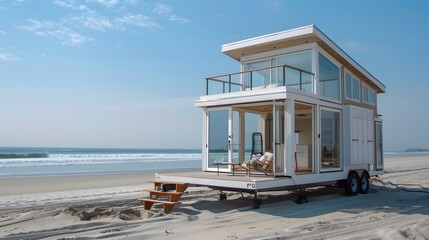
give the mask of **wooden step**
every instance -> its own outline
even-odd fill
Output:
[[[158,185],[161,188],[162,185],[165,184],[170,184],[175,185],[175,188],[176,192],[185,192],[188,186],[188,184],[186,183],[173,182],[157,181],[153,181],[154,185],[154,189],[156,189]]]
[[[149,199],[158,199],[158,196],[169,196],[169,200],[172,202],[178,202],[180,198],[183,193],[182,192],[168,191],[159,191],[151,189],[146,189],[148,190],[142,190],[149,193]]]
[[[164,213],[169,214],[172,210],[175,204],[179,203],[180,202],[162,201],[163,200],[150,199],[144,198],[146,199],[138,199],[144,202],[144,209],[146,210],[150,210],[153,205],[153,204],[158,203],[163,204],[163,207]]]
[[[187,190],[188,184],[184,183],[175,182],[155,181],[151,181],[154,185],[154,189],[150,189],[142,190],[149,193],[149,197],[145,199],[139,199],[144,201],[144,209],[147,210],[151,209],[152,205],[155,203],[159,203],[163,204],[163,208],[165,213],[170,213],[175,204],[178,202],[182,194]],[[171,189],[170,191],[166,191],[162,190],[162,186],[168,184]],[[163,200],[159,200],[159,196],[167,196],[169,201]]]

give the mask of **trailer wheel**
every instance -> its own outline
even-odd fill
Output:
[[[219,198],[218,199],[219,201],[223,201],[227,200],[227,196],[226,193],[221,192],[220,194],[219,192]]]
[[[261,199],[257,198],[254,198],[253,201],[253,209],[259,209],[261,204]]]
[[[345,191],[347,195],[351,195],[352,196],[357,195],[357,194],[359,190],[359,177],[357,173],[355,172],[350,172],[348,176],[345,188]]]
[[[367,172],[365,170],[362,174],[361,178],[360,179],[359,189],[359,193],[366,194],[368,193],[369,187],[369,176]]]

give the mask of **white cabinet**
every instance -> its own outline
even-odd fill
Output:
[[[367,167],[369,164],[374,164],[374,124],[373,111],[369,109],[362,108],[354,106],[349,105],[344,107],[344,119],[343,123],[344,129],[344,152],[345,162],[349,165],[358,165]]]
[[[297,168],[311,169],[312,167],[312,162],[311,160],[312,156],[311,149],[311,145],[305,144],[296,144],[295,147],[296,156],[296,160]]]

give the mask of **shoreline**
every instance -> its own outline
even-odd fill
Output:
[[[106,175],[127,174],[135,174],[142,173],[140,174],[151,173],[160,173],[179,172],[194,171],[198,171],[202,169],[200,168],[177,168],[175,169],[163,169],[155,170],[151,169],[147,170],[129,171],[122,171],[100,172],[94,172],[72,173],[50,174],[27,174],[5,175],[0,175],[0,181],[3,179],[12,178],[16,178],[45,177],[53,177],[74,176],[78,176],[99,175]]]
[[[88,173],[65,175],[43,175],[9,176],[0,176],[0,197],[9,196],[30,194],[43,193],[48,193],[62,191],[79,190],[103,188],[129,186],[139,185],[143,187],[147,182],[155,180],[155,173],[163,173],[186,172],[200,170],[198,169],[186,169],[174,169],[154,171],[125,172],[105,173]]]

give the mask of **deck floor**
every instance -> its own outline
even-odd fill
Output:
[[[194,172],[186,172],[168,173],[156,174],[159,176],[173,176],[191,178],[195,178],[214,179],[218,180],[239,181],[243,181],[247,182],[252,181],[252,182],[267,181],[274,181],[280,178],[273,178],[273,176],[267,176],[264,174],[255,173],[250,176],[248,176],[244,173],[240,172],[233,175],[230,173],[219,172],[219,176],[217,172],[210,172],[196,171]]]
[[[221,188],[228,189],[258,190],[282,187],[294,184],[290,178],[286,177],[274,177],[263,174],[256,173],[251,175],[250,177],[244,173],[235,173],[235,176],[230,173],[224,173],[210,172],[196,171],[194,172],[187,172],[167,173],[155,174],[156,181],[171,182],[181,182],[196,186],[204,186]]]

